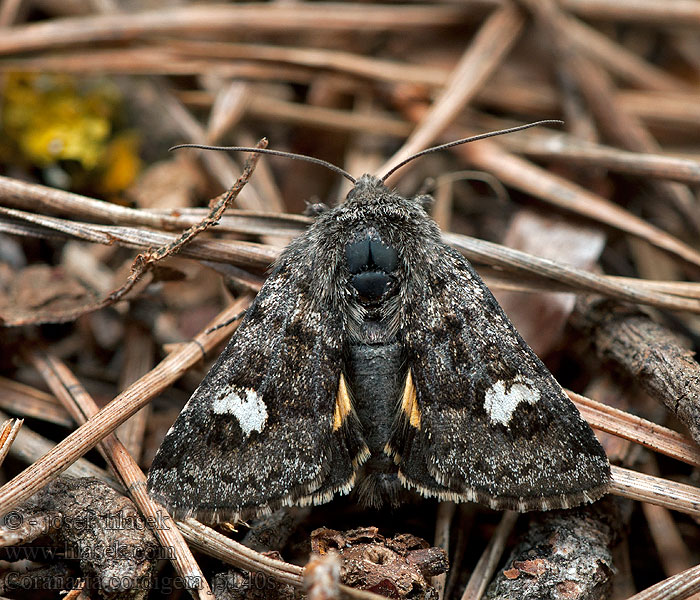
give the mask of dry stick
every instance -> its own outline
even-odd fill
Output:
[[[684,541],[674,517],[668,509],[648,503],[642,503],[641,507],[661,566],[666,577],[671,576],[691,568],[696,562],[693,558],[689,549]],[[658,476],[658,463],[652,455],[644,463],[642,468],[647,474]]]
[[[677,432],[637,416],[606,405],[568,390],[565,390],[569,397],[574,403],[588,423],[593,427],[597,429],[645,446],[652,450],[694,466],[700,468],[700,449],[694,441]]]
[[[403,138],[408,136],[412,130],[411,125],[403,120],[386,115],[365,114],[361,112],[336,109],[285,101],[274,97],[259,95],[247,108],[247,114],[253,117],[297,124],[308,125],[330,130],[337,130],[345,132],[366,133],[375,136],[382,135]]]
[[[50,423],[67,427],[73,427],[73,421],[63,408],[52,395],[27,385],[0,376],[0,406],[13,413],[26,417],[30,417],[43,420]]]
[[[662,581],[630,597],[628,600],[685,600],[700,590],[700,564]]]
[[[452,520],[456,511],[456,503],[449,501],[441,501],[438,506],[436,521],[435,546],[443,549],[447,555],[449,555],[450,537],[450,531]],[[437,590],[438,596],[438,600],[443,600],[444,596],[447,573],[443,573],[433,577],[431,584]]]
[[[55,446],[55,442],[38,434],[26,426],[23,426],[10,450],[10,454],[16,459],[31,465],[48,452]],[[83,458],[79,458],[67,470],[67,474],[76,477],[94,477],[106,483],[117,490],[124,492],[121,484],[103,469]],[[0,411],[0,418],[11,418],[4,413]]]
[[[614,21],[644,23],[657,26],[664,25],[673,25],[686,27],[700,24],[700,5],[694,0],[677,0],[662,2],[655,0],[558,0],[562,7],[586,18]]]
[[[208,36],[215,32],[285,31],[289,33],[304,31],[402,31],[408,29],[421,30],[427,27],[454,27],[473,19],[468,7],[443,5],[423,6],[380,6],[320,2],[310,5],[289,6],[282,4],[254,3],[234,5],[207,4],[143,11],[127,14],[74,17],[8,28],[0,38],[0,54],[5,54],[103,41],[125,41],[158,34],[170,34],[175,35],[200,33]],[[492,2],[483,3],[492,6]]]
[[[694,486],[679,483],[612,465],[612,482],[609,492],[615,494],[632,499],[650,503],[688,514],[696,518],[700,517],[700,489]]]
[[[28,222],[33,223],[76,239],[109,245],[119,243],[125,247],[138,248],[176,244],[178,238],[172,234],[161,233],[156,231],[131,228],[87,224],[64,220],[52,217],[44,217],[22,211],[0,207],[0,213]],[[279,255],[280,249],[275,247],[245,242],[225,242],[195,239],[179,252],[181,256],[224,262],[234,261],[241,264],[259,266],[267,266]],[[24,235],[41,235],[41,229],[23,228],[4,220],[2,227],[4,231]]]
[[[508,272],[485,266],[480,264],[478,271],[489,288],[498,288],[529,293],[555,292],[560,293],[584,293],[581,289],[559,281],[548,280],[543,278],[537,279],[531,274],[523,270],[519,272]],[[635,289],[652,291],[676,296],[688,299],[700,300],[700,282],[648,280],[628,277],[603,275],[597,274],[605,280]]]
[[[600,361],[611,361],[631,377],[654,398],[664,404],[688,428],[691,435],[696,441],[700,441],[700,409],[696,400],[700,394],[700,365],[694,358],[694,353],[685,347],[683,339],[642,312],[609,301],[605,302],[579,299],[571,323],[586,333]]]
[[[247,307],[251,298],[247,296],[239,299],[224,311],[190,342],[181,345],[178,351],[170,354],[152,370],[125,390],[85,423],[56,445],[52,450],[0,488],[0,514],[4,514],[13,507],[22,502],[38,491],[145,405],[153,398],[179,378],[206,353],[230,335],[231,327],[216,328],[219,324],[224,323]]]
[[[700,312],[697,287],[681,282],[650,282],[643,280],[598,275],[486,241],[455,234],[445,233],[442,237],[454,247],[459,249],[471,260],[510,268],[562,283],[572,288],[563,291],[585,292],[608,295],[615,298],[670,309]],[[105,244],[120,243],[125,246],[135,248],[173,243],[173,235],[151,231],[77,223],[0,207],[2,213],[64,233],[78,239]],[[280,250],[274,247],[246,242],[232,241],[227,242],[195,239],[185,248],[181,250],[180,255],[189,258],[228,263],[243,266],[267,267],[279,256]],[[46,238],[46,232],[0,220],[0,231]],[[94,309],[90,307],[66,311],[61,317],[66,320]],[[54,313],[49,321],[58,322],[58,316]],[[8,320],[9,325],[25,324]]]
[[[495,265],[527,270],[566,283],[578,289],[598,294],[624,295],[628,301],[646,303],[666,302],[670,299],[664,294],[638,288],[631,288],[617,281],[602,277],[584,270],[557,263],[551,260],[533,256],[524,252],[482,240],[454,234],[443,234],[443,239],[456,248],[462,251],[470,259]],[[691,299],[677,298],[671,301],[679,309],[697,312],[697,302]]]
[[[700,252],[664,231],[651,225],[628,211],[597,195],[565,179],[549,172],[509,153],[490,140],[482,140],[476,143],[457,147],[455,151],[462,155],[472,165],[494,174],[506,184],[559,207],[636,236],[696,266],[700,266]]]
[[[419,121],[415,130],[402,146],[379,170],[380,175],[385,173],[411,155],[425,148],[440,135],[482,86],[486,79],[501,62],[519,36],[524,26],[524,18],[520,10],[509,1],[505,6],[494,12],[482,26],[456,66],[445,89]]]
[[[487,546],[475,567],[473,572],[461,597],[461,600],[480,600],[487,586],[493,575],[502,555],[507,539],[518,518],[519,514],[512,511],[505,511],[501,520]]]
[[[654,153],[633,152],[598,144],[583,142],[565,134],[556,133],[552,135],[510,136],[502,141],[504,145],[519,153],[542,159],[560,161],[569,164],[603,168],[620,173],[696,184],[700,183],[700,161],[691,159]]]
[[[119,389],[124,389],[151,369],[155,359],[155,345],[153,339],[141,326],[132,322],[127,324],[124,336],[124,361],[120,375]],[[151,413],[149,405],[139,411],[122,425],[117,431],[118,438],[123,444],[132,458],[138,463],[142,453],[144,436],[148,420]]]
[[[191,544],[209,555],[246,570],[254,572],[262,570],[280,582],[301,588],[303,569],[304,568],[265,556],[229,538],[194,519],[189,518],[184,521],[178,521],[178,527]]]
[[[261,44],[233,43],[214,41],[169,39],[163,47],[169,51],[189,57],[195,57],[211,59],[268,61],[277,64],[286,64],[318,70],[329,70],[344,74],[381,82],[400,83],[410,83],[435,87],[443,87],[449,80],[449,71],[434,65],[426,66],[362,55],[357,53],[317,48],[308,48]]]
[[[118,225],[141,225],[168,231],[179,230],[200,223],[204,210],[209,213],[210,209],[147,210],[123,207],[112,203],[37,184],[24,182],[16,179],[0,176],[0,197],[5,205],[44,214],[64,215],[78,219]],[[222,225],[229,224],[229,228],[220,230],[247,233],[267,233],[270,226],[275,233],[287,233],[287,229],[300,231],[311,223],[312,219],[299,215],[258,211],[229,209],[221,221]],[[261,231],[247,228],[255,225],[266,228]],[[224,193],[215,200],[225,197]],[[237,222],[240,226],[231,228]]]
[[[146,477],[128,451],[113,433],[101,440],[98,448],[114,473],[119,476],[133,501],[144,516],[147,523],[173,522],[165,508],[152,500],[146,492]],[[78,424],[83,424],[91,417],[99,412],[99,408],[80,383],[63,363],[54,357],[33,352],[30,356],[30,361]],[[192,596],[204,599],[214,596],[205,578],[184,539],[176,527],[166,525],[165,527],[156,526],[152,528],[162,547],[172,550],[174,567]]]
[[[7,419],[4,423],[0,432],[0,466],[2,465],[23,424],[23,419]]]
[[[107,223],[144,225],[160,229],[170,230],[182,228],[181,221],[175,218],[164,215],[159,215],[149,211],[141,211],[69,192],[41,185],[30,183],[4,176],[0,176],[0,197],[5,205],[51,214],[65,214],[75,217],[79,217]]]
[[[55,55],[55,50],[47,50],[45,55],[23,58],[0,58],[0,72],[55,72],[85,75],[90,73],[132,75],[199,75],[212,73],[218,77],[235,80],[284,82],[310,85],[315,77],[308,69],[252,63],[226,63],[217,60],[195,59],[184,58],[164,48],[136,47],[137,48],[93,49],[89,52],[79,51]],[[194,97],[209,97],[204,91]]]

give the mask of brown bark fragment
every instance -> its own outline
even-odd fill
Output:
[[[274,579],[261,573],[253,573],[235,568],[233,568],[225,572],[216,574],[212,580],[212,588],[217,600],[268,600],[272,598],[276,600],[301,600],[303,596],[302,592],[287,584],[280,583]]]
[[[610,587],[613,570],[611,547],[617,540],[618,528],[622,522],[614,500],[607,499],[587,507],[571,510],[537,514],[532,518],[529,529],[516,545],[504,568],[496,577],[487,590],[486,595],[487,600],[516,599],[522,600],[597,600],[604,598]]]
[[[682,422],[687,426],[694,440],[700,443],[700,367],[692,351],[686,348],[682,338],[637,309],[617,304],[613,301],[588,299],[579,301],[572,323],[587,333],[599,358],[613,363],[631,377],[652,397],[662,402]]]
[[[323,555],[334,550],[341,561],[340,582],[349,586],[374,592],[387,597],[401,599],[419,598],[429,600],[437,600],[437,591],[429,585],[429,578],[445,572],[448,566],[447,557],[443,549],[429,546],[424,540],[409,534],[402,534],[389,539],[379,535],[376,527],[367,527],[344,532],[340,532],[324,528],[315,530],[312,534],[312,549],[315,553]]]
[[[56,480],[5,516],[0,533],[0,543],[5,546],[28,543],[48,535],[54,551],[65,552],[68,567],[72,567],[75,560],[79,560],[80,569],[89,589],[97,589],[103,599],[140,600],[147,596],[152,584],[152,577],[159,548],[155,538],[131,501],[95,478],[74,478],[65,476]]]

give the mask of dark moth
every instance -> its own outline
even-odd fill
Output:
[[[180,518],[193,516],[208,523],[245,518],[288,505],[319,504],[355,489],[362,502],[374,505],[399,502],[406,489],[440,499],[481,502],[494,508],[524,511],[571,507],[601,497],[610,485],[610,466],[601,445],[557,382],[516,331],[488,289],[465,258],[442,241],[440,231],[423,209],[425,197],[407,199],[388,189],[380,180],[367,174],[358,180],[343,204],[320,215],[312,226],[285,249],[228,345],[166,435],[148,476],[148,491]]]

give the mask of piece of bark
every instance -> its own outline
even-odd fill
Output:
[[[447,555],[442,548],[431,547],[425,540],[409,534],[402,534],[390,539],[380,536],[376,527],[367,527],[343,532],[322,528],[312,531],[311,541],[312,551],[323,556],[329,552],[336,552],[341,562],[340,582],[351,587],[370,591],[390,598],[407,599],[437,600],[438,596],[437,591],[429,584],[430,578],[445,572],[448,567]]]
[[[613,572],[612,547],[617,540],[619,525],[626,520],[621,518],[614,499],[606,499],[590,506],[571,510],[540,513],[532,518],[529,529],[513,550],[505,566],[498,574],[487,590],[486,595],[487,600],[502,600],[514,598],[521,600],[597,600],[605,597],[611,585]]]
[[[610,300],[590,299],[579,299],[571,323],[587,334],[600,360],[612,362],[629,376],[655,399],[660,401],[685,425],[696,442],[700,442],[700,366],[694,358],[694,353],[686,347],[681,337],[650,318],[647,314],[636,308],[622,305]]]
[[[217,600],[268,600],[272,598],[276,600],[300,600],[304,597],[301,590],[296,589],[290,585],[281,583],[261,573],[252,573],[237,568],[233,568],[225,572],[217,573],[212,579],[212,588]]]
[[[80,569],[88,584],[88,589],[98,589],[101,597],[108,600],[143,600],[150,591],[159,548],[155,538],[131,501],[95,478],[75,478],[63,476],[50,484],[21,505],[5,515],[0,530],[0,546],[25,545],[47,534],[56,549],[65,550],[65,559],[79,559]]]
[[[40,586],[58,591],[67,591],[77,588],[79,584],[79,578],[73,574],[65,562],[59,562],[48,566],[27,570],[10,570],[2,574],[0,578],[0,594],[11,596],[15,598],[33,598],[31,590],[35,589]]]

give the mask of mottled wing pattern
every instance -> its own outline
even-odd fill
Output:
[[[264,285],[229,344],[187,404],[166,437],[154,461],[147,481],[151,495],[166,505],[179,519],[190,515],[210,523],[249,517],[286,505],[325,502],[337,491],[347,492],[352,485],[358,464],[366,458],[367,448],[347,403],[336,406],[340,382],[344,333],[338,314],[316,306],[309,287],[313,276],[312,259],[290,252],[284,256]]]
[[[492,295],[464,257],[444,244],[435,247],[434,260],[427,271],[428,282],[408,292],[405,327],[402,331],[415,396],[405,390],[397,423],[387,449],[399,464],[399,476],[404,484],[426,495],[445,499],[478,501],[499,509],[540,510],[571,506],[600,497],[609,486],[610,470],[605,453],[587,424],[550,373],[518,334]]]

